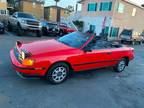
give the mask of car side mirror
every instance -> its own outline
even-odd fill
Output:
[[[83,51],[86,52],[93,52],[91,51],[93,50],[89,49],[84,48]]]
[[[18,18],[14,15],[11,17],[16,18]]]

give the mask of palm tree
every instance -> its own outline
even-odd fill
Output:
[[[56,3],[56,7],[57,5],[57,3],[61,1],[59,0],[54,0]]]

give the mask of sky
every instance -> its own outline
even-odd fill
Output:
[[[78,0],[60,0],[60,3],[59,1],[58,6],[67,7],[68,5],[72,5],[75,6]],[[44,5],[48,6],[51,5],[55,5],[55,4],[54,0],[45,0],[46,4]],[[129,0],[139,5],[144,4],[144,0]]]

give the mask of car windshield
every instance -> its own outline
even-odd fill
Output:
[[[124,29],[121,34],[122,35],[128,36],[132,36],[132,30],[128,30]]]
[[[35,19],[34,16],[30,15],[32,14],[22,13],[18,13],[18,17],[22,18],[26,18]]]
[[[61,37],[57,40],[62,43],[75,48],[79,48],[86,42],[90,39],[90,37],[87,33],[87,35],[80,32],[75,32],[71,33],[62,37]]]
[[[47,23],[47,27],[48,26],[51,28],[56,27],[58,25],[51,23]]]

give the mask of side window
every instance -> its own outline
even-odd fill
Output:
[[[16,14],[15,12],[12,16],[12,17],[16,18]]]
[[[107,42],[102,40],[97,41],[92,47],[92,50],[99,49],[105,49],[106,47]]]
[[[100,49],[104,49],[117,48],[121,47],[122,46],[118,43],[113,43],[108,41],[100,40],[98,41],[93,45],[91,49],[94,50]]]

